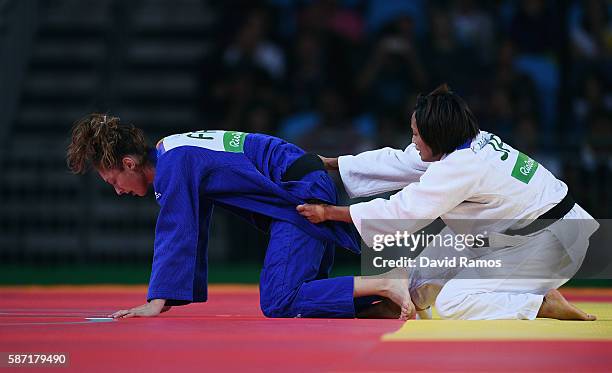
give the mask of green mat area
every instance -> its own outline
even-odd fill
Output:
[[[150,265],[122,264],[72,264],[70,265],[0,265],[0,285],[30,285],[79,284],[148,284],[150,272]],[[209,270],[209,283],[259,283],[260,264],[248,263],[234,265],[210,265]],[[578,287],[612,287],[612,280],[572,280],[567,285]],[[339,265],[335,267],[331,275],[333,277],[360,274],[360,266]]]
[[[55,265],[51,266],[29,265],[0,265],[0,285],[28,285],[79,284],[147,284],[150,276],[150,265],[113,265],[109,264],[97,265],[86,264],[88,265],[75,264],[71,265]],[[261,268],[259,264],[240,264],[231,266],[227,265],[209,266],[209,283],[258,283]],[[359,273],[360,268],[345,266],[335,268],[331,276],[355,275]]]

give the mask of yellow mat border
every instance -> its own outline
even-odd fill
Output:
[[[443,341],[497,341],[526,340],[533,341],[537,340],[572,341],[612,341],[612,302],[576,302],[575,305],[587,312],[597,315],[599,320],[590,322],[578,321],[563,321],[551,319],[521,320],[484,320],[480,321],[458,320],[409,320],[397,331],[383,335],[381,340],[387,342]]]

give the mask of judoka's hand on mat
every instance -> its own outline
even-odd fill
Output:
[[[167,311],[172,307],[168,306],[165,306],[165,299],[154,299],[149,302],[137,307],[132,308],[128,310],[120,310],[108,316],[115,318],[146,317],[150,317],[159,315],[159,314]]]

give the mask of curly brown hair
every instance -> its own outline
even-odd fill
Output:
[[[122,160],[124,156],[129,155],[136,157],[141,167],[146,161],[149,149],[145,140],[143,131],[130,124],[121,123],[119,118],[108,114],[92,113],[75,122],[72,128],[70,144],[67,149],[67,166],[74,174],[83,174],[91,167],[106,169],[122,168]]]

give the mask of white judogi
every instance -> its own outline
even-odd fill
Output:
[[[490,233],[523,228],[561,201],[568,192],[567,186],[534,160],[505,144],[496,135],[481,131],[468,147],[445,155],[439,162],[423,163],[413,143],[403,151],[389,148],[365,152],[356,156],[343,156],[338,159],[340,175],[350,197],[362,197],[402,189],[387,200],[380,198],[350,206],[351,217],[363,239],[370,246],[373,234],[394,234],[398,219],[402,219],[402,229],[411,232],[416,232],[440,216],[455,233],[487,233],[491,238],[491,247],[500,247],[487,255],[503,256],[505,263],[514,263],[518,273],[547,273],[546,267],[580,263],[586,252],[590,236],[599,226],[589,214],[576,204],[563,219],[583,219],[591,224],[583,224],[579,235],[553,225],[528,237],[511,237]],[[446,283],[436,302],[439,314],[447,318],[474,319],[535,319],[545,293],[562,285],[568,279],[519,279],[515,277],[508,279],[454,279]],[[466,227],[468,219],[475,219]],[[429,251],[437,249],[428,247]]]

